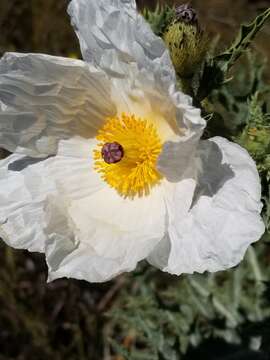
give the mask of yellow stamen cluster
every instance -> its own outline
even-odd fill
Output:
[[[105,124],[98,132],[97,138],[100,142],[97,149],[94,150],[95,170],[100,173],[102,177],[109,185],[117,190],[122,196],[134,198],[136,195],[141,196],[149,194],[151,187],[158,183],[162,177],[156,167],[157,159],[162,149],[162,145],[154,125],[143,119],[137,118],[133,115],[122,114],[122,116],[109,118]],[[111,164],[106,163],[102,157],[101,152],[103,144],[117,142],[123,147],[124,153],[123,158],[119,162]]]

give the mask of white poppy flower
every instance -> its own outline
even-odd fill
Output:
[[[259,239],[265,229],[261,218],[260,183],[255,164],[246,151],[237,145],[219,137],[200,142],[205,123],[189,97],[176,90],[176,78],[169,54],[160,38],[155,36],[146,22],[136,11],[135,0],[72,0],[68,9],[74,27],[79,39],[84,61],[37,54],[6,53],[0,61],[0,146],[12,152],[8,158],[0,161],[0,235],[9,246],[45,253],[49,269],[49,281],[61,277],[71,277],[96,282],[108,280],[122,272],[133,270],[141,259],[145,259],[158,268],[173,274],[223,270],[238,264],[250,243]]]

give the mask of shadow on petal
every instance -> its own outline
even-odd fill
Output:
[[[204,196],[213,197],[223,186],[228,180],[233,178],[235,175],[230,165],[223,162],[223,156],[221,151],[217,144],[211,141],[201,141],[199,148],[199,152],[200,170],[198,176],[198,180],[194,195],[193,202],[191,208],[196,204],[200,196]]]
[[[49,158],[50,157],[42,158],[34,158],[27,156],[21,159],[17,160],[16,160],[8,165],[8,170],[11,171],[18,172],[23,170],[29,166],[36,164]]]

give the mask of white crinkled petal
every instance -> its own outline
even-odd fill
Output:
[[[111,101],[111,84],[104,74],[82,61],[38,54],[29,54],[7,53],[0,60],[0,146],[14,152],[22,152],[28,155],[46,155],[55,153],[59,139],[69,138],[76,135],[88,138],[94,136],[104,121],[106,117],[114,114],[116,110]]]
[[[66,210],[61,203],[61,198],[52,198],[50,203],[47,208],[48,221],[48,225],[46,229],[48,236],[46,247],[46,258],[49,270],[48,281],[52,281],[58,278],[66,277],[69,278],[74,278],[91,282],[101,282],[109,280],[124,271],[129,271],[133,270],[133,263],[123,265],[121,260],[112,258],[105,258],[96,254],[89,244],[80,242],[75,239],[73,225],[69,223],[69,219],[67,215]],[[57,231],[54,230],[57,225]]]
[[[262,206],[260,201],[261,193],[260,179],[254,162],[245,150],[236,144],[230,142],[223,138],[216,137],[209,140],[201,142],[200,149],[201,167],[201,173],[195,195],[193,205],[187,216],[179,219],[177,208],[180,204],[180,200],[176,199],[174,207],[168,204],[169,218],[169,228],[167,237],[151,256],[151,262],[168,272],[176,274],[208,271],[212,272],[229,268],[238,264],[242,259],[248,246],[259,239],[264,231],[264,225],[260,215]],[[163,248],[161,261],[159,262],[160,253]]]
[[[44,252],[45,236],[43,231],[44,217],[44,207],[46,196],[55,192],[54,184],[48,176],[46,168],[46,160],[35,159],[15,154],[5,159],[0,161],[0,237],[9,245],[15,248],[26,249],[33,251]]]
[[[50,159],[50,176],[56,181],[59,196],[50,198],[47,207],[47,225],[45,230],[48,236],[45,251],[50,273],[49,280],[64,276],[82,279],[94,282],[105,281],[122,272],[134,269],[138,261],[145,259],[165,234],[166,216],[166,209],[164,201],[163,187],[155,187],[149,196],[132,200],[123,198],[114,190],[101,180],[100,175],[93,170],[93,163],[90,150],[88,158],[71,158],[68,153],[64,155],[64,148],[69,149],[67,140],[62,148],[62,154]],[[89,150],[96,145],[94,141],[89,146]]]
[[[170,83],[175,80],[175,73],[171,62],[169,53],[162,40],[153,33],[150,27],[136,9],[136,0],[72,0],[69,6],[68,11],[71,17],[71,21],[79,38],[83,56],[86,61],[90,62],[103,69],[112,77],[124,77],[128,68],[122,65],[127,64],[136,63],[139,70],[144,69],[160,79],[164,83]]]
[[[84,139],[79,137],[75,137],[67,140],[63,140],[59,142],[57,155],[48,159],[48,166],[49,176],[56,184],[59,195],[65,194],[66,198],[71,197],[68,201],[75,200],[82,200],[93,193],[102,189],[107,185],[100,179],[100,175],[94,170],[93,151],[96,147],[98,142],[94,139]]]
[[[135,1],[131,0],[73,0],[70,4],[68,10],[76,32],[79,38],[83,55],[86,61],[90,62],[103,69],[111,78],[112,86],[112,96],[117,107],[118,113],[125,112],[143,117],[156,123],[161,139],[166,142],[159,160],[159,168],[168,180],[180,181],[187,170],[188,164],[192,162],[198,141],[205,126],[205,122],[201,117],[200,110],[193,108],[191,98],[176,90],[176,80],[175,71],[171,62],[169,52],[166,48],[164,42],[154,34],[149,25],[137,11]],[[180,158],[181,166],[176,167],[170,166]],[[168,157],[173,160],[168,163]]]
[[[189,174],[186,174],[186,178],[176,183],[165,181],[164,180],[162,184],[164,191],[164,198],[166,202],[166,205],[170,210],[169,214],[174,213],[174,221],[177,223],[187,216],[191,206],[196,186],[196,181],[193,175],[192,169],[191,168]],[[162,268],[167,265],[168,257],[171,247],[167,230],[169,225],[169,217],[166,224],[166,232],[164,236],[151,253],[148,257],[148,261],[153,265],[157,267]]]
[[[192,168],[195,178],[197,176],[196,171],[197,171],[196,162],[196,155],[199,141],[205,126],[205,121],[201,116],[200,110],[188,104],[183,103],[183,102],[179,92],[175,103],[176,107],[177,115],[176,117],[179,128],[184,132],[173,140],[165,141],[162,151],[159,157],[157,166],[160,172],[171,182],[178,182],[187,177],[187,173],[189,173]]]

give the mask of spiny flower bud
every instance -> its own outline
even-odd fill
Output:
[[[209,40],[203,30],[198,26],[197,15],[194,9],[193,9],[187,5],[183,5],[176,8],[175,17],[166,29],[163,35],[163,39],[169,49],[173,64],[178,75],[182,78],[190,78],[194,73],[199,64],[202,62],[205,57],[207,50]]]
[[[184,4],[177,7],[176,6],[175,12],[177,21],[178,20],[184,22],[188,24],[197,24],[197,22],[198,20],[196,11],[188,4]]]

